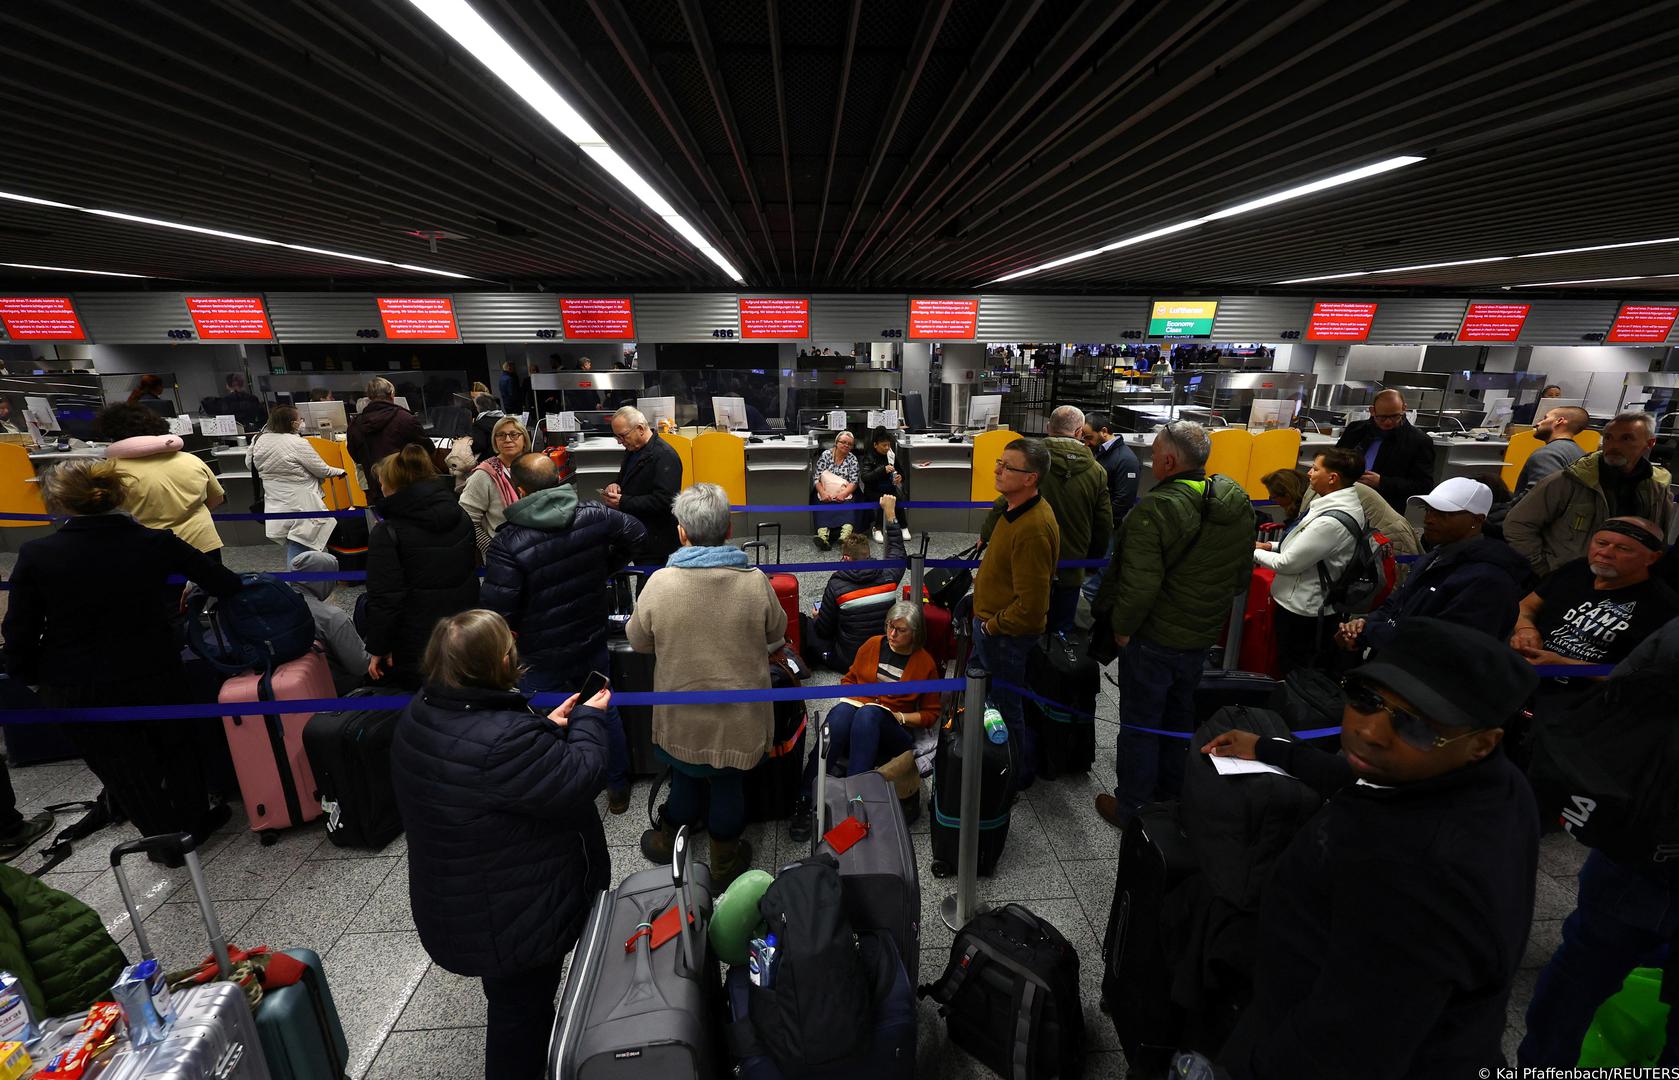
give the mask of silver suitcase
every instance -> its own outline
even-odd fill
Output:
[[[271,1080],[252,1010],[242,990],[232,982],[219,981],[173,994],[176,1017],[161,1042],[142,1048],[126,1046],[114,1058],[99,1080]],[[143,959],[154,958],[120,863],[124,856],[152,850],[183,854],[206,928],[211,948],[224,979],[232,974],[226,944],[208,891],[191,835],[183,834],[142,838],[114,848],[110,859]]]

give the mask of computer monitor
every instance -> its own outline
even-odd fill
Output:
[[[345,402],[334,400],[315,402],[298,402],[295,406],[304,422],[304,429],[306,433],[332,436],[345,432],[347,428]]]
[[[978,430],[989,430],[1000,425],[1001,395],[976,395],[970,398],[968,414],[968,427]]]
[[[749,420],[744,398],[731,396],[713,396],[711,400],[714,416],[714,423],[717,428],[728,431],[745,431],[749,429]]]
[[[578,430],[584,433],[611,433],[611,419],[616,410],[571,410],[576,419]],[[653,422],[651,415],[648,422]]]
[[[907,428],[911,432],[919,432],[927,430],[927,423],[924,405],[921,393],[917,391],[906,391],[903,396],[904,418]]]

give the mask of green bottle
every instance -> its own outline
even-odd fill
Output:
[[[765,925],[759,911],[759,902],[774,879],[770,873],[760,869],[751,869],[743,873],[716,899],[708,933],[712,949],[719,959],[727,964],[741,964],[747,961],[749,944],[753,938],[762,935]]]

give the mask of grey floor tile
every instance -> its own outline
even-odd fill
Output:
[[[1062,864],[1084,913],[1091,931],[1099,940],[1105,932],[1112,903],[1117,869],[1117,858],[1085,860],[1069,860]]]
[[[487,1005],[480,980],[454,974],[433,963],[426,971],[396,1025],[397,1031],[461,1028],[481,1028],[487,1023]]]
[[[1542,871],[1572,889],[1579,870],[1591,850],[1579,843],[1566,833],[1555,833],[1542,838],[1539,847],[1539,866]]]
[[[323,958],[323,967],[331,985],[350,1051],[349,1072],[352,1078],[365,1075],[431,963],[415,931],[346,935]],[[473,1075],[469,1070],[455,1075]]]
[[[161,907],[181,889],[187,889],[185,895],[190,897],[190,878],[186,869],[170,869],[151,863],[142,856],[124,861],[124,869],[140,917],[145,918]],[[130,918],[117,885],[114,871],[108,869],[84,886],[78,898],[100,913],[108,933],[119,939],[129,934]]]
[[[1539,974],[1538,969],[1519,970],[1513,980],[1511,993],[1507,1007],[1507,1026],[1522,1033],[1526,1031],[1525,1013],[1532,998]]]
[[[245,934],[251,944],[268,944],[278,947],[306,947],[326,955],[394,868],[399,859],[364,859],[302,863],[246,925]]]
[[[1046,834],[1051,848],[1060,859],[1105,859],[1117,861],[1120,832],[1099,816],[1094,807],[1094,794],[1106,790],[1087,778],[1076,784],[1070,780],[1036,784],[1029,794],[1035,794],[1030,803]],[[1049,789],[1041,794],[1036,794],[1040,786]]]
[[[67,871],[55,869],[40,877],[42,884],[73,896],[78,896],[82,889],[101,877],[102,871]]]
[[[357,933],[413,930],[414,926],[410,903],[408,860],[405,855],[395,861],[395,865],[367,900],[365,904],[346,928],[346,933]]]
[[[1576,900],[1576,888],[1572,878],[1562,883],[1541,872],[1536,877],[1535,920],[1565,918],[1574,911]]]
[[[1541,968],[1546,965],[1562,942],[1562,920],[1536,918],[1532,924],[1529,938],[1521,965],[1524,968]]]
[[[367,1080],[457,1080],[482,1075],[486,1032],[483,1028],[419,1031],[397,1031],[388,1036],[366,1074]]]
[[[275,844],[263,846],[257,834],[247,831],[217,834],[226,838],[214,861],[214,872],[207,875],[211,894],[218,899],[267,899],[273,896],[320,842],[324,826],[317,823],[279,832]]]
[[[315,861],[386,857],[405,857],[408,850],[407,837],[405,833],[399,835],[381,849],[375,850],[363,848],[337,846],[323,833],[321,841],[308,858]]]
[[[198,965],[210,954],[207,932],[199,906],[195,903],[166,903],[144,919],[147,942],[166,970],[175,970]],[[256,944],[245,939],[242,932],[251,917],[262,905],[262,901],[216,901],[215,908],[224,936],[229,943],[250,947]],[[118,942],[133,959],[139,956],[139,948],[131,932]]]
[[[1124,1055],[1117,1051],[1103,1051],[1087,1054],[1084,1080],[1123,1080],[1128,1074]]]

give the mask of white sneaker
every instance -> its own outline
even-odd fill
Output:
[[[903,528],[901,531],[901,538],[906,542],[910,541],[912,537],[911,531],[907,528]]]
[[[884,537],[881,529],[875,528],[872,533],[872,538],[875,543],[884,543]]]

